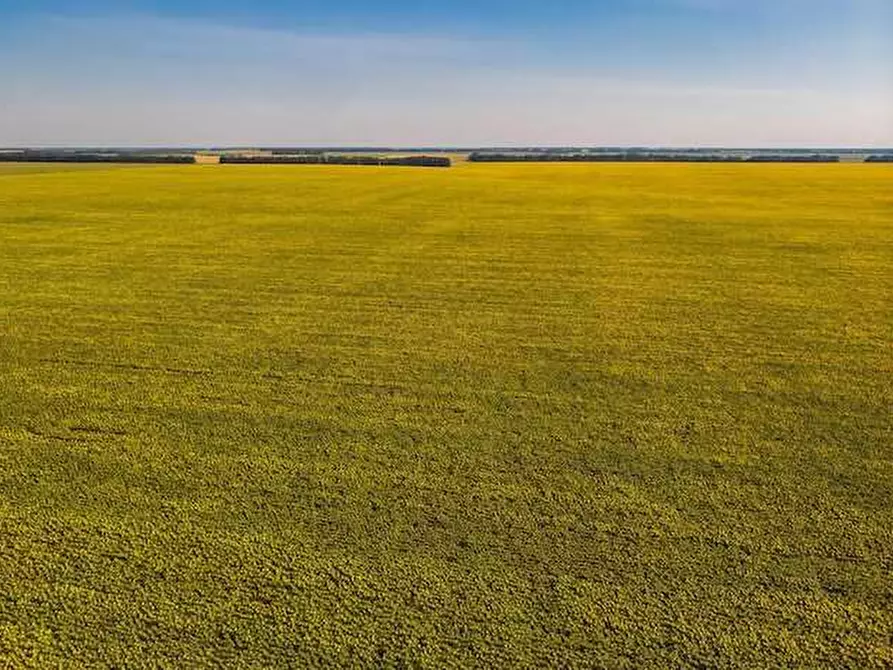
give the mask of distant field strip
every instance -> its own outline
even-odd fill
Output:
[[[879,165],[462,164],[446,171],[324,166],[0,166],[0,667],[380,666],[385,667],[816,667],[888,668],[893,664],[893,199],[890,167]]]

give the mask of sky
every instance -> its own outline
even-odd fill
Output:
[[[305,0],[0,0],[0,146],[575,146],[893,147],[893,0]]]

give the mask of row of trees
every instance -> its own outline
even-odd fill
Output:
[[[823,154],[801,155],[794,155],[781,154],[777,155],[761,155],[749,156],[745,162],[768,163],[772,162],[795,163],[839,163],[841,158],[837,155]]]
[[[440,156],[391,156],[381,157],[377,156],[344,154],[340,155],[312,154],[290,155],[277,154],[273,155],[244,155],[233,154],[220,156],[220,162],[227,164],[324,164],[347,165],[394,166],[440,167],[451,167],[451,158]]]
[[[225,164],[319,164],[323,162],[324,156],[317,154],[295,155],[254,155],[232,154],[224,154],[220,156],[220,163]]]
[[[709,163],[836,163],[842,161],[838,154],[795,154],[791,153],[763,154],[683,152],[633,152],[601,153],[546,151],[525,151],[503,152],[473,151],[467,159],[472,162],[686,162]],[[444,156],[419,155],[397,156],[380,156],[365,154],[331,154],[313,151],[297,154],[276,153],[259,155],[243,154],[222,154],[219,163],[240,164],[322,164],[345,165],[443,167],[451,167],[451,159]],[[128,163],[150,163],[189,164],[197,162],[195,156],[187,152],[155,153],[144,151],[129,152],[37,150],[0,150],[0,162]],[[869,155],[863,159],[868,163],[893,163],[893,153]]]
[[[63,163],[147,163],[188,164],[196,162],[194,155],[185,153],[177,154],[121,153],[29,150],[23,151],[6,151],[0,152],[0,162],[40,162]]]
[[[474,152],[469,155],[468,160],[472,162],[662,162],[666,161],[681,162],[742,162],[741,156],[723,155],[685,154],[650,154],[628,153],[567,153],[547,152],[525,153],[496,153]]]
[[[790,154],[764,154],[747,156],[738,154],[670,153],[551,153],[547,152],[535,153],[498,153],[474,152],[469,155],[469,161],[476,162],[698,162],[723,163],[762,162],[811,163],[833,163],[840,162],[840,156],[829,154],[794,155]]]

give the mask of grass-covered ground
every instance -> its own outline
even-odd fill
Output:
[[[893,617],[893,170],[887,166],[624,165],[460,165],[449,171],[397,168],[213,166],[0,169],[0,667],[279,665],[679,667],[891,667]]]

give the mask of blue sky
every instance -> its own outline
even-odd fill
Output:
[[[378,145],[520,145],[893,146],[893,0],[558,0],[534,2],[501,0],[327,1],[148,0],[0,0],[0,145],[219,145],[223,144]]]

